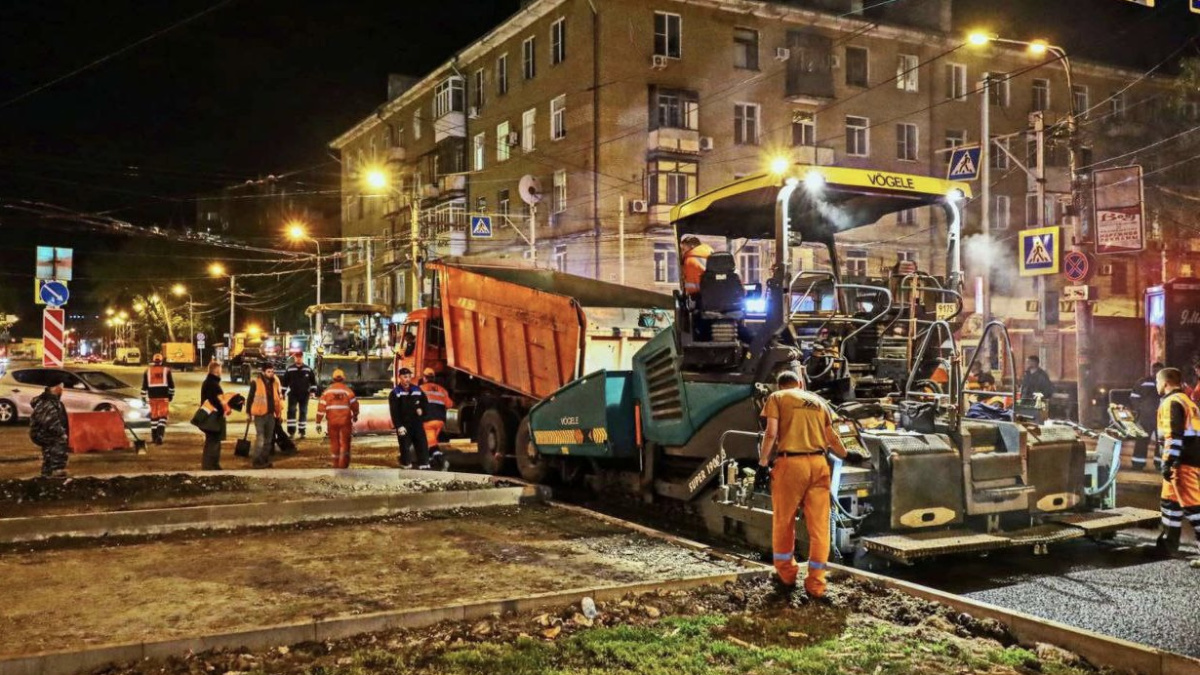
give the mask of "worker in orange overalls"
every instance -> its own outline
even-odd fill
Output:
[[[436,468],[445,460],[444,454],[439,450],[439,437],[446,424],[447,411],[454,406],[454,401],[450,396],[449,391],[434,380],[435,374],[432,368],[426,368],[423,372],[423,377],[419,386],[425,394],[427,401],[423,426],[430,454],[430,464]]]
[[[1165,554],[1174,555],[1178,553],[1184,517],[1188,520],[1196,534],[1200,537],[1200,407],[1184,393],[1181,370],[1174,368],[1163,368],[1156,373],[1156,387],[1161,399],[1157,417],[1157,431],[1164,444],[1165,456],[1162,473],[1164,480],[1161,493],[1162,530],[1157,542],[1158,549]]]
[[[682,256],[682,264],[685,295],[693,296],[699,293],[700,289],[701,278],[707,267],[707,261],[714,251],[709,245],[705,244],[695,235],[686,235],[680,241]]]
[[[167,422],[169,418],[169,406],[175,394],[175,387],[171,370],[163,364],[163,355],[154,353],[152,360],[152,365],[144,372],[141,392],[143,401],[148,401],[150,409],[150,423],[153,442],[158,446],[163,443]]]
[[[765,486],[769,470],[773,515],[773,561],[778,576],[776,582],[789,595],[796,585],[799,568],[794,556],[796,513],[802,507],[809,540],[807,571],[804,586],[809,597],[821,599],[826,593],[826,569],[830,550],[831,470],[825,455],[829,451],[851,463],[858,463],[862,458],[849,455],[835,431],[832,411],[823,398],[802,388],[799,376],[792,371],[782,371],[777,378],[778,390],[768,397],[762,413],[766,421],[766,428],[759,451],[759,467],[756,477],[756,486]],[[778,446],[773,469],[768,469],[777,442]]]
[[[332,467],[336,469],[349,469],[353,426],[359,417],[360,407],[354,392],[345,383],[345,374],[340,368],[332,373],[332,383],[319,398],[316,420],[317,432],[321,433],[322,422],[328,418]]]

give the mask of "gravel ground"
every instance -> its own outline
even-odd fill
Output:
[[[1013,552],[987,557],[958,557],[932,561],[910,568],[892,569],[893,576],[1099,633],[1195,657],[1200,655],[1200,569],[1189,568],[1187,559],[1161,560],[1147,555],[1145,538],[1122,534],[1111,547],[1088,542],[1073,542],[1053,547],[1048,557]]]

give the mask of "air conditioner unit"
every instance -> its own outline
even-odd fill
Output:
[[[699,149],[702,151],[712,151],[714,148],[714,137],[700,137],[699,142]]]
[[[479,115],[479,108],[474,106],[469,108],[468,115],[469,119],[478,119]]]
[[[775,58],[777,61],[784,62],[789,60],[791,55],[790,49],[785,47],[777,47],[775,51]]]
[[[630,213],[647,213],[649,206],[647,200],[631,200],[629,203]]]
[[[652,56],[652,63],[651,68],[655,70],[662,70],[666,68],[669,62],[666,56],[656,54]]]
[[[519,145],[520,139],[519,132],[511,132],[508,134],[507,141],[509,146],[512,147]]]
[[[1099,276],[1112,276],[1113,272],[1113,264],[1103,264],[1099,266]]]

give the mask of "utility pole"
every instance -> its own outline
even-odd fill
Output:
[[[410,260],[411,272],[410,276],[409,311],[413,311],[419,307],[423,291],[421,273],[419,260],[421,251],[420,202],[419,186],[414,179],[413,184],[413,193],[410,200]]]
[[[235,275],[231,274],[229,277],[230,285],[229,289],[230,299],[230,314],[229,329],[228,354],[232,356],[233,345],[235,332],[235,310],[236,288]]]
[[[1036,224],[1038,228],[1046,227],[1045,199],[1046,194],[1045,159],[1045,131],[1044,116],[1041,111],[1031,113],[1031,121],[1036,140],[1035,188],[1036,192]],[[1045,280],[1043,275],[1038,275],[1033,278],[1035,296],[1038,300],[1037,333],[1039,340],[1039,358],[1042,362],[1046,362],[1046,349],[1043,337],[1047,327],[1047,297]]]
[[[991,77],[990,73],[985,72],[980,86],[981,98],[980,167],[980,189],[982,202],[981,213],[981,234],[990,249],[991,244],[990,237],[991,193],[990,170],[991,141],[990,126],[990,97]],[[992,260],[990,258],[979,280],[981,306],[975,309],[983,316],[983,326],[987,326],[991,319],[991,290],[990,285]],[[992,353],[991,344],[983,343],[979,345],[984,360],[985,370],[991,371]]]
[[[366,282],[366,303],[371,305],[374,301],[373,259],[373,243],[371,239],[365,237]]]
[[[322,303],[322,274],[323,258],[321,257],[320,242],[314,236],[314,240],[316,247],[316,303],[319,307]],[[319,342],[319,337],[323,328],[323,313],[319,310],[315,315],[315,329],[312,333]]]
[[[537,262],[536,235],[536,214],[537,210],[536,203],[529,203],[529,219],[528,223],[530,231],[531,262],[536,266]]]
[[[619,199],[618,225],[619,231],[619,280],[621,285],[625,285],[626,281],[626,277],[625,234],[625,224],[626,202],[623,194]]]

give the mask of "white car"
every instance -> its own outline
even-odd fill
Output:
[[[0,378],[0,424],[13,424],[32,415],[32,400],[42,394],[46,387],[61,383],[65,386],[62,400],[68,412],[88,412],[110,410],[118,411],[128,426],[144,427],[149,425],[149,407],[140,397],[140,390],[101,371],[82,368],[52,368],[31,367],[11,369]]]

